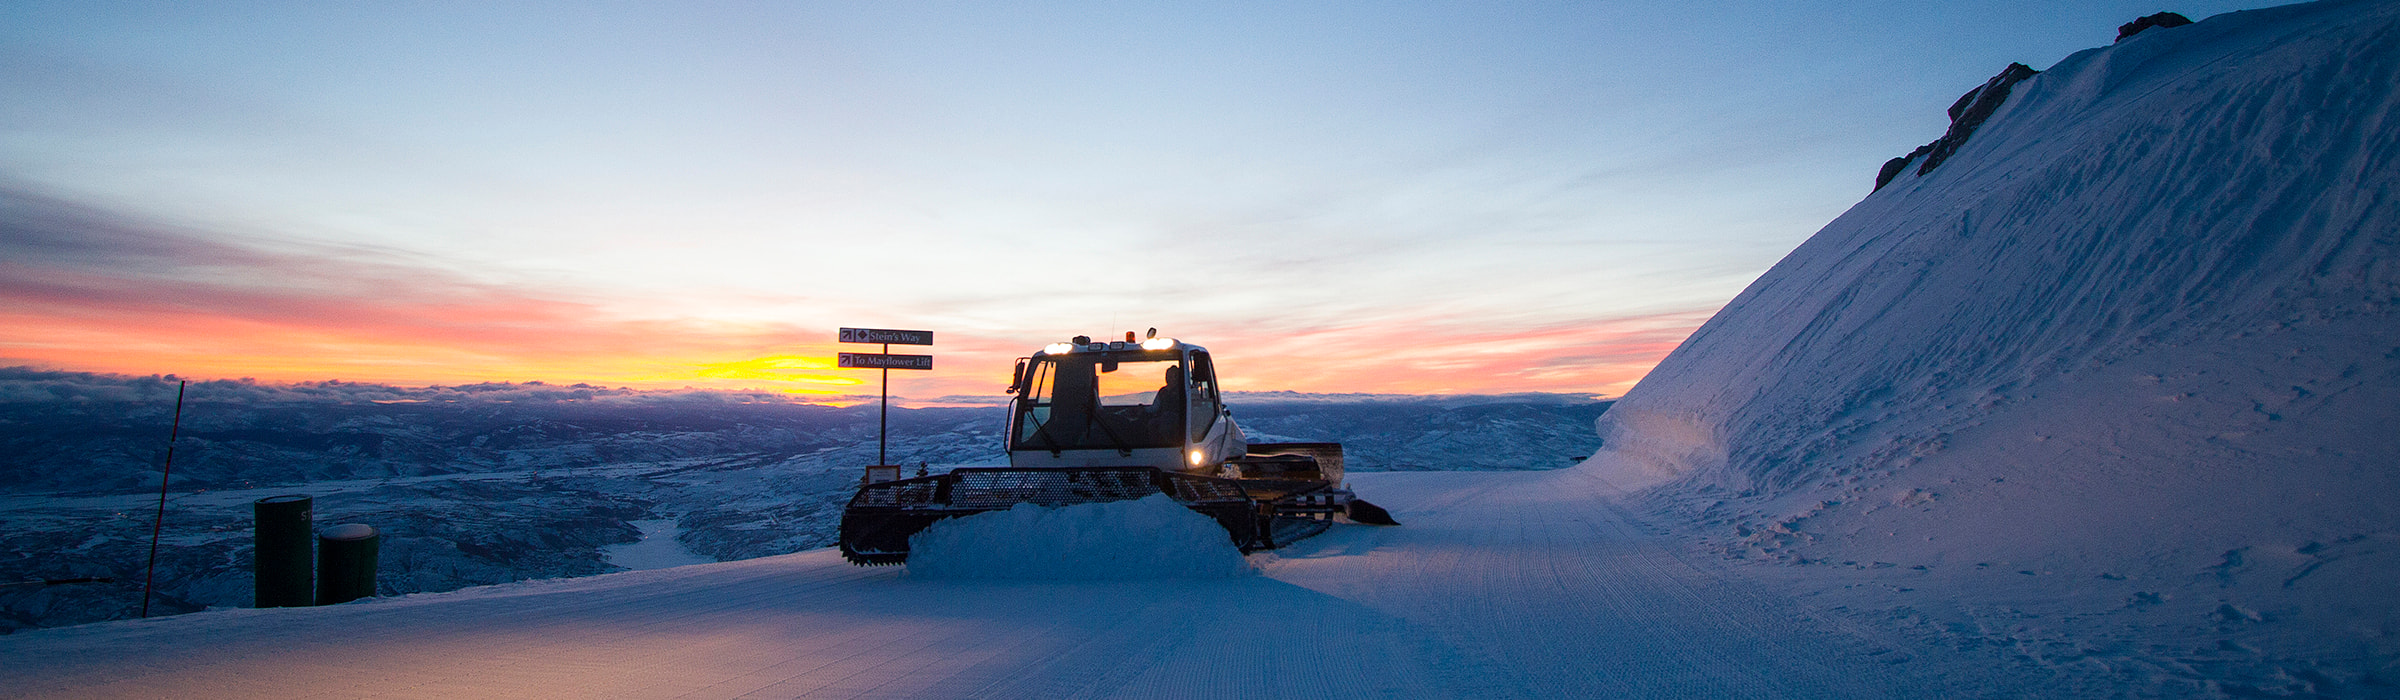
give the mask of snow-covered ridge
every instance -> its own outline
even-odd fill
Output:
[[[1873,194],[1756,281],[1687,341],[1600,423],[1605,435],[1644,420],[1701,421],[1690,434],[1735,450],[1728,465],[1666,460],[1717,479],[1787,486],[1797,461],[1830,446],[1815,435],[1780,435],[1781,426],[1860,427],[1867,411],[1910,414],[1988,393],[2000,404],[2011,387],[2152,350],[2298,324],[2389,312],[2400,287],[2394,252],[2392,93],[2395,64],[2388,3],[2350,2],[2238,13],[2076,54],[2024,84],[1949,167]],[[1989,411],[1947,410],[1912,420],[1933,427]],[[2371,360],[2392,348],[2361,347]],[[1628,449],[1647,435],[1626,431]]]
[[[1860,579],[1950,602],[1860,599],[1907,621],[2020,628],[2004,637],[2066,663],[2096,640],[2165,649],[2198,642],[2227,658],[2206,661],[2275,678],[2322,671],[2334,680],[2264,688],[2339,687],[2396,658],[2400,613],[2377,592],[2400,567],[2400,439],[2400,190],[2400,2],[2333,1],[2222,15],[2189,26],[2152,28],[2113,46],[2078,52],[2023,82],[1941,169],[1891,182],[1827,226],[1733,300],[1596,423],[1609,447],[1586,467],[1625,487],[1651,487],[1646,500],[1732,556],[1858,568]],[[2015,614],[2052,616],[2050,625],[2003,621]]]

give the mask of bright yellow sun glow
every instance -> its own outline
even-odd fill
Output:
[[[413,386],[535,381],[663,390],[691,389],[781,393],[803,402],[842,405],[874,401],[885,389],[881,371],[836,367],[840,352],[876,352],[878,346],[834,343],[833,330],[686,322],[605,322],[531,304],[491,308],[333,307],[267,316],[202,315],[175,308],[41,310],[0,309],[0,366],[145,375],[172,374],[201,379],[253,378],[270,382],[348,381]],[[1240,327],[1194,329],[1183,337],[1212,349],[1226,390],[1334,393],[1493,393],[1539,391],[1621,394],[1707,316],[1699,312],[1613,320],[1497,336],[1395,326],[1328,329],[1309,334],[1256,333]],[[937,346],[891,350],[937,357],[934,371],[890,370],[888,390],[897,406],[987,405],[1001,401],[1013,361],[1056,337],[1001,337],[960,332]],[[1344,353],[1323,352],[1336,337]]]
[[[694,373],[696,377],[705,379],[746,380],[841,387],[847,388],[866,383],[854,371],[836,368],[832,358],[794,355],[772,355],[742,360],[700,364]],[[793,393],[833,394],[848,392],[819,386],[786,386],[781,390]]]

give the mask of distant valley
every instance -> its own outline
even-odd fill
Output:
[[[152,614],[250,605],[251,500],[293,492],[314,496],[317,525],[364,522],[384,531],[380,588],[385,595],[439,591],[517,580],[590,575],[623,569],[610,553],[641,539],[645,522],[701,559],[734,560],[828,546],[861,467],[876,461],[876,409],[795,404],[786,395],[713,392],[655,392],[531,383],[418,388],[342,383],[278,385],[215,381],[190,386],[174,460]],[[0,632],[135,616],[176,390],[174,379],[0,368],[0,585]],[[1591,425],[1610,403],[1572,395],[1430,397],[1237,394],[1227,400],[1255,440],[1342,441],[1353,471],[1552,469],[1571,465],[1601,447]],[[894,463],[941,467],[1002,463],[1003,408],[893,409],[889,453]],[[109,577],[113,582],[42,584],[38,581]]]

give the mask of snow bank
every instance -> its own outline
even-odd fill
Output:
[[[1726,448],[1719,434],[1720,427],[1707,415],[1689,411],[1650,410],[1627,413],[1610,420],[1606,414],[1597,423],[1604,451],[1594,454],[1608,456],[1607,476],[1620,489],[1644,489],[1669,481],[1689,471],[1722,466],[1727,458]]]
[[[1022,503],[1010,509],[939,521],[911,538],[907,570],[912,578],[1098,580],[1235,577],[1255,573],[1220,525],[1208,517],[1195,512],[1162,494],[1139,499],[1048,508]]]
[[[2395,135],[2391,3],[2350,2],[2237,13],[2076,54],[2026,82],[1949,164],[1923,177],[1905,175],[1837,219],[1738,296],[1600,420],[1604,433],[1662,415],[1683,423],[1704,415],[1730,453],[1727,463],[1687,459],[1679,471],[1709,467],[1708,478],[1788,488],[1809,461],[1854,441],[1839,437],[1891,417],[1933,412],[1917,422],[1933,429],[2017,400],[2025,383],[2195,342],[2391,310],[2400,286],[2393,231],[2400,228],[2393,190]],[[2339,344],[2380,365],[2389,346],[2353,339]]]
[[[2264,692],[2319,692],[2400,667],[2400,608],[2381,597],[2400,565],[2400,295],[2400,37],[2400,2],[2326,2],[2227,14],[2078,53],[2026,81],[1942,167],[1920,177],[1911,169],[1827,226],[1734,299],[1597,422],[1609,445],[1584,468],[1624,487],[1650,487],[1643,502],[1700,529],[1712,547],[1737,558],[1852,569],[1883,597],[1850,601],[1932,629],[1962,630],[2066,664],[2096,648],[2128,649],[2163,668],[2228,670]],[[2087,635],[2102,627],[2138,630],[2098,645]],[[1929,592],[1921,605],[1891,591]],[[1937,606],[1974,619],[1941,619]]]

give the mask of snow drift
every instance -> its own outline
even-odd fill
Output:
[[[975,579],[1114,580],[1172,578],[1221,578],[1254,573],[1223,527],[1161,493],[1140,499],[1072,505],[1054,508],[1022,503],[1009,509],[938,521],[910,538],[909,575],[922,578]]]
[[[2383,595],[2400,564],[2400,234],[2394,158],[2400,158],[2400,2],[2326,2],[2222,15],[2190,26],[2153,28],[2116,45],[2079,52],[2023,82],[1939,170],[1907,168],[1760,277],[1596,422],[1607,447],[1584,467],[1707,529],[1711,545],[1734,557],[1858,568],[1888,591],[1926,589],[1982,634],[2070,661],[2100,635],[2131,643],[2252,669],[2259,688],[2318,690],[2387,673],[2400,646],[2400,615]],[[1929,608],[1869,595],[1857,604],[1888,609],[1905,624]]]

